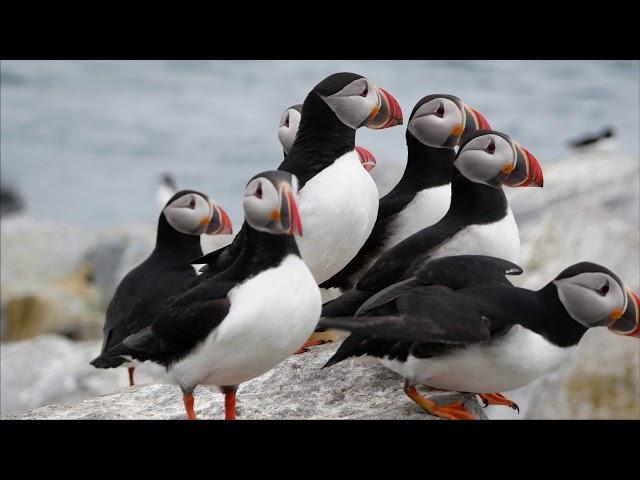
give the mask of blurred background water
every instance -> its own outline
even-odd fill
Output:
[[[416,101],[430,93],[453,93],[484,114],[495,129],[506,132],[534,153],[544,169],[544,189],[505,189],[519,226],[525,274],[512,280],[518,285],[537,290],[571,263],[587,259],[610,267],[637,293],[640,289],[640,61],[1,61],[0,66],[0,180],[4,189],[18,193],[25,206],[22,215],[2,215],[0,247],[0,414],[107,394],[128,385],[125,372],[96,370],[87,363],[98,353],[105,310],[119,279],[151,252],[159,210],[155,197],[161,173],[174,174],[178,187],[198,189],[214,197],[229,213],[237,230],[242,221],[241,198],[246,181],[259,171],[276,168],[284,156],[276,135],[280,114],[290,105],[302,102],[310,89],[327,75],[341,70],[360,73],[391,92],[399,100],[407,120]],[[611,336],[604,328],[590,331],[570,361],[531,386],[508,394],[522,407],[521,416],[506,408],[488,407],[490,418],[640,418],[640,346],[636,340]],[[356,142],[374,152],[378,163],[372,174],[382,195],[400,178],[406,161],[405,126],[379,131],[359,129]],[[568,141],[607,127],[614,129],[614,149],[579,152],[569,150]],[[141,372],[142,383],[155,380],[154,371]]]
[[[621,150],[638,157],[640,63],[632,61],[3,61],[1,65],[1,180],[23,193],[28,210],[35,216],[95,228],[128,222],[155,223],[157,210],[152,199],[161,172],[174,173],[179,187],[197,188],[219,200],[237,225],[242,221],[240,195],[247,180],[256,172],[277,167],[283,155],[276,134],[281,112],[290,105],[302,102],[310,89],[326,75],[340,70],[361,73],[395,94],[407,117],[416,101],[430,93],[453,93],[485,114],[495,129],[507,132],[533,152],[544,166],[567,154],[567,140],[588,132],[598,132],[607,124],[615,129]],[[392,187],[401,174],[406,155],[403,127],[382,131],[358,130],[358,142],[373,151],[379,162],[373,174],[383,193]]]

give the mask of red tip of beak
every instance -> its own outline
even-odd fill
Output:
[[[303,235],[302,224],[298,208],[293,195],[291,191],[287,191],[287,195],[289,203],[291,210],[291,223],[290,232],[294,234]]]
[[[400,106],[396,99],[387,91],[377,86],[381,99],[381,103],[380,110],[367,126],[376,129],[381,129],[388,128],[393,126],[402,125],[403,121],[402,111]]]
[[[360,157],[361,164],[362,164],[366,171],[370,172],[376,165],[376,160],[374,156],[370,151],[365,148],[360,146],[355,146],[356,150]]]
[[[469,109],[473,112],[476,117],[478,126],[478,129],[482,129],[491,130],[491,127],[487,119],[477,110],[473,108],[469,107]]]
[[[640,338],[640,297],[633,292],[629,291],[635,303],[636,319],[636,328],[631,332],[624,334],[627,336],[636,337]]]
[[[218,207],[221,215],[222,225],[218,232],[215,233],[220,234],[232,234],[233,232],[232,223],[230,218],[226,212],[220,207]]]
[[[521,147],[525,154],[528,158],[529,171],[529,175],[525,181],[521,186],[530,186],[543,187],[543,182],[544,182],[542,169],[538,161],[534,155],[524,147]]]

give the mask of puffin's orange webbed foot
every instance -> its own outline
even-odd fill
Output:
[[[462,402],[455,402],[447,405],[441,406],[426,398],[416,390],[418,389],[406,382],[404,388],[405,393],[415,402],[427,412],[433,415],[453,420],[476,420],[476,417],[466,410]]]
[[[516,402],[509,399],[500,393],[488,393],[484,394],[478,394],[479,398],[483,401],[485,407],[489,405],[502,405],[507,406],[515,410],[519,413],[519,407]]]

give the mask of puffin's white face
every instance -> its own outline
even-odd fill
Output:
[[[281,115],[278,133],[278,138],[283,147],[285,153],[288,154],[292,147],[298,130],[301,117],[300,112],[293,108],[289,108]]]
[[[511,142],[496,134],[486,134],[474,138],[464,145],[458,154],[454,163],[457,169],[467,178],[477,183],[481,183],[492,186],[500,186],[511,172],[515,169],[517,157],[516,153]]]
[[[290,183],[281,179],[275,185],[273,180],[262,175],[250,181],[245,190],[243,205],[246,220],[254,229],[274,234],[297,234],[302,235],[302,227],[296,202],[297,190],[297,178],[293,175]]]
[[[571,277],[555,280],[559,298],[564,307],[571,317],[586,327],[607,326],[622,317],[626,310],[628,301],[624,286],[620,285],[616,279],[604,272],[584,272]]]
[[[348,84],[339,91],[329,96],[321,97],[334,112],[339,119],[345,124],[355,129],[365,125],[372,118],[376,115],[380,108],[380,99],[378,95],[376,86],[366,78],[358,78]]]
[[[187,192],[169,202],[162,211],[169,224],[176,230],[182,233],[191,235],[232,233],[231,221],[225,211],[209,198],[204,195],[193,192]]]
[[[456,145],[464,131],[464,115],[459,106],[453,101],[447,98],[440,97],[429,101],[419,107],[413,115],[408,124],[408,129],[410,133],[425,145],[440,148],[451,148]]]

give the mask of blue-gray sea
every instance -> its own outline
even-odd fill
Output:
[[[1,180],[21,193],[33,217],[97,228],[128,223],[155,224],[158,212],[154,197],[160,173],[172,172],[180,187],[202,190],[223,204],[237,226],[241,221],[241,200],[244,183],[256,172],[277,167],[283,156],[276,134],[280,114],[287,106],[302,102],[307,92],[330,72],[351,71],[364,75],[396,96],[407,118],[417,100],[430,93],[453,93],[482,112],[496,129],[510,134],[537,156],[543,166],[568,155],[567,140],[609,126],[615,129],[619,149],[638,158],[640,122],[640,61],[1,61]],[[373,172],[382,192],[390,189],[401,173],[406,156],[405,126],[381,131],[359,130],[356,141],[374,152],[379,164]]]

